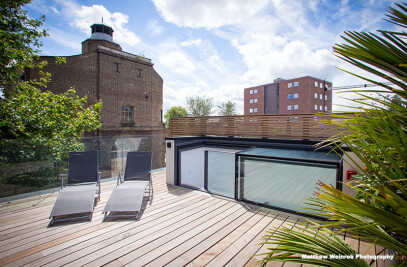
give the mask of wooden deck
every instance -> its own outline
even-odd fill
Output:
[[[258,258],[252,256],[266,251],[266,247],[259,245],[260,239],[268,228],[284,225],[293,225],[302,218],[272,210],[242,203],[229,199],[177,186],[168,186],[165,182],[165,172],[153,174],[153,185],[154,191],[151,203],[145,203],[140,219],[110,219],[103,222],[102,210],[115,186],[115,182],[102,183],[101,199],[95,209],[92,221],[60,222],[50,228],[48,218],[58,193],[33,197],[2,204],[0,211],[0,266],[20,266],[24,265],[37,266],[60,266],[64,265],[75,266],[98,266],[102,265],[115,266],[129,265],[134,266],[185,266],[235,266],[254,265]],[[375,246],[363,246],[358,240],[345,239],[362,254],[377,254]],[[283,263],[273,263],[269,266],[281,266]],[[283,266],[294,266],[289,263]]]

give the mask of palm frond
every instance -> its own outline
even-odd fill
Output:
[[[272,235],[267,236],[268,240],[263,244],[273,244],[276,248],[271,248],[262,262],[273,261],[280,261],[327,266],[364,266],[366,262],[349,259],[339,261],[330,258],[316,259],[303,258],[299,255],[329,255],[333,253],[355,255],[351,248],[336,234],[344,231],[360,238],[393,250],[398,254],[407,255],[407,45],[405,32],[380,31],[376,34],[350,31],[345,33],[342,37],[346,43],[334,45],[334,54],[343,60],[377,77],[380,81],[344,70],[345,72],[381,87],[381,90],[350,90],[346,92],[356,93],[357,99],[351,99],[356,106],[360,107],[361,112],[353,114],[331,114],[328,119],[319,124],[335,124],[337,133],[320,144],[320,146],[335,146],[334,153],[348,155],[347,162],[358,170],[358,178],[350,187],[358,193],[356,197],[350,196],[335,188],[321,183],[316,197],[307,200],[311,213],[326,217],[327,221],[315,223],[314,227],[301,226],[294,229],[283,228],[278,230]],[[389,8],[388,21],[403,28],[407,28],[407,4],[396,4],[397,8]]]
[[[278,245],[267,253],[256,256],[264,256],[263,260],[258,263],[266,263],[270,261],[281,261],[315,265],[320,266],[370,266],[363,260],[357,258],[357,252],[340,237],[327,228],[320,229],[318,224],[314,224],[314,227],[309,227],[305,225],[300,225],[293,228],[282,227],[271,232],[265,236],[266,241],[261,244],[268,246]]]

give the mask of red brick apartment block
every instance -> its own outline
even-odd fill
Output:
[[[258,114],[264,114],[264,104],[265,90],[264,86],[255,86],[257,87],[253,87],[244,89],[244,114],[249,114],[253,113]]]
[[[282,79],[277,79],[272,83],[244,89],[244,115],[267,114],[300,114],[309,113],[332,112],[332,83],[316,78],[308,76],[286,80]],[[255,89],[257,93],[254,93]]]
[[[105,24],[93,24],[92,29],[92,34],[90,38],[82,42],[82,54],[66,57],[67,64],[55,64],[55,57],[45,56],[40,57],[40,61],[47,61],[48,65],[43,70],[52,74],[51,81],[48,85],[48,89],[56,93],[63,93],[72,86],[80,97],[87,96],[88,104],[93,104],[100,100],[103,104],[100,120],[104,123],[98,134],[103,136],[124,135],[145,135],[162,133],[163,127],[162,121],[163,99],[163,80],[154,69],[150,59],[125,52],[123,52],[119,44],[113,42],[113,29]],[[38,78],[38,70],[27,70],[24,79]]]

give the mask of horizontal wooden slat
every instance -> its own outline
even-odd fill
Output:
[[[326,115],[318,114],[297,114],[293,115],[258,115],[228,116],[194,117],[177,117],[171,118],[170,137],[189,136],[221,136],[244,137],[275,138],[282,139],[317,140],[323,140],[330,137],[343,129],[328,122],[333,118]]]

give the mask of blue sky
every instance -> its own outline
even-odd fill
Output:
[[[114,41],[120,44],[124,51],[144,56],[151,59],[156,70],[164,80],[164,111],[175,105],[186,106],[186,98],[201,95],[214,98],[215,106],[230,100],[236,102],[239,112],[243,114],[243,88],[272,82],[275,78],[292,78],[309,75],[331,81],[336,86],[360,84],[364,82],[337,69],[342,68],[360,73],[361,72],[332,55],[332,45],[342,42],[340,36],[345,31],[374,31],[378,29],[393,29],[392,25],[383,20],[387,7],[395,5],[393,1],[377,0],[310,0],[306,1],[292,0],[140,0],[93,1],[61,0],[34,0],[26,8],[30,17],[38,18],[43,14],[47,17],[44,27],[48,29],[50,36],[44,39],[41,55],[67,56],[81,53],[81,42],[90,37],[90,25],[103,21],[114,28]],[[333,110],[343,110],[337,104],[347,104],[335,91]],[[351,98],[353,95],[341,95]],[[218,114],[215,108],[213,115]]]

